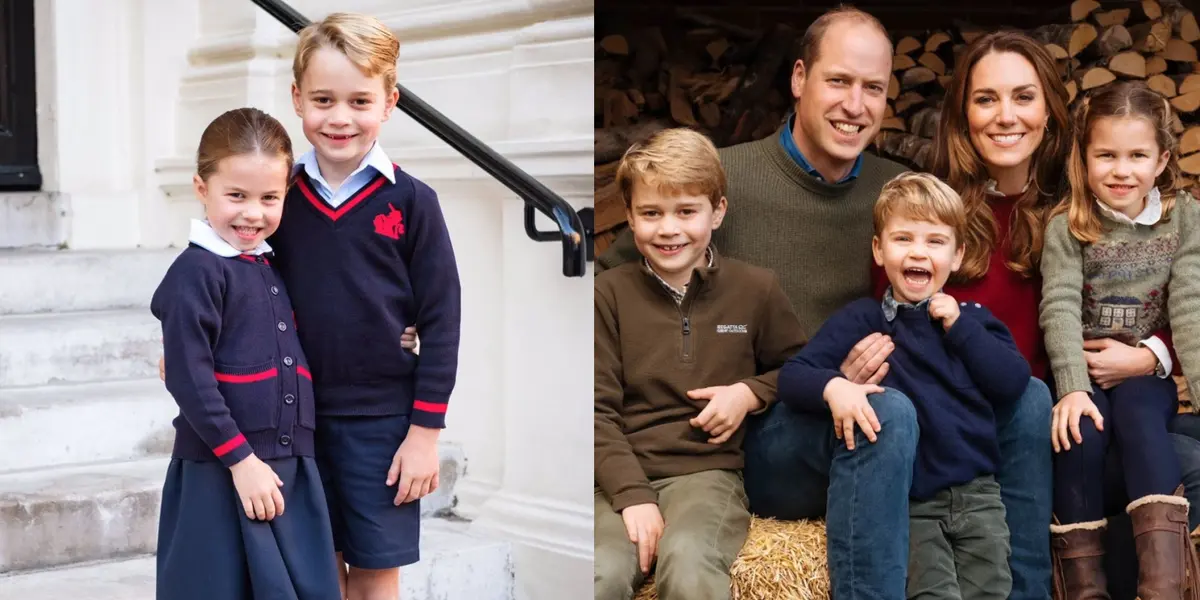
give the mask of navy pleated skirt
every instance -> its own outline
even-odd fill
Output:
[[[219,462],[202,462],[174,459],[170,462],[164,486],[158,536],[157,571],[157,600],[340,600],[332,535],[325,497],[315,460],[311,456],[265,460],[283,481],[284,513],[269,522],[248,519],[236,492],[230,471]]]

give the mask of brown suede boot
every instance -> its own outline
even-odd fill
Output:
[[[1140,498],[1130,503],[1126,510],[1131,517],[1139,565],[1138,593],[1140,600],[1200,600],[1200,588],[1197,584],[1197,576],[1200,570],[1195,549],[1190,540],[1188,525],[1189,502],[1182,496],[1183,488],[1182,484],[1173,495],[1151,495]]]
[[[1110,600],[1104,568],[1105,549],[1103,539],[1107,519],[1095,521],[1065,525],[1051,525],[1053,584],[1053,600]]]

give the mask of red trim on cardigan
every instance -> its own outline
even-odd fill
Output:
[[[251,383],[265,380],[278,376],[278,369],[273,367],[269,370],[258,373],[239,375],[228,374],[217,372],[215,375],[217,382],[236,383]]]
[[[243,434],[240,433],[230,440],[222,444],[213,450],[215,456],[218,457],[224,456],[232,451],[242,444],[246,442],[246,440]]]
[[[447,403],[434,403],[421,400],[415,400],[413,406],[414,410],[420,410],[426,412],[443,414],[447,412]]]
[[[297,178],[296,182],[302,193],[317,210],[324,214],[333,221],[337,220],[368,196],[373,193],[388,180],[380,173],[373,182],[366,186],[336,210],[332,210],[326,203],[317,197],[304,178]]]
[[[256,262],[256,256],[248,254],[240,254],[239,257],[240,258],[247,260],[251,262]],[[270,265],[269,260],[263,256],[263,264]]]
[[[306,378],[312,382],[312,376],[309,370],[301,366],[297,366],[297,373],[301,376]]]

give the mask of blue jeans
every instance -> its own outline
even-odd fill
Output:
[[[908,498],[919,431],[914,406],[906,396],[890,388],[868,397],[882,428],[874,445],[856,428],[855,451],[847,450],[844,442],[835,438],[831,416],[797,412],[780,402],[749,423],[744,447],[746,456],[744,479],[752,513],[785,519],[826,518],[828,563],[831,579],[831,596],[836,600],[894,600],[905,597],[909,542]]]
[[[856,429],[856,451],[847,451],[843,442],[834,438],[830,416],[795,412],[780,403],[750,423],[745,444],[746,457],[745,482],[753,513],[787,519],[826,517],[829,559],[833,599],[893,599],[905,597],[908,544],[908,497],[919,429],[912,403],[905,395],[890,388],[869,398],[882,427],[876,443],[871,445]],[[1002,459],[998,478],[1011,534],[1013,590],[1010,599],[1049,598],[1050,583],[1049,526],[1051,510],[1052,477],[1049,434],[1051,398],[1047,386],[1034,378],[1018,402],[997,414],[998,436]]]

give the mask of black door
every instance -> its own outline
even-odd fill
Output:
[[[35,61],[34,50],[34,0],[0,0],[0,190],[21,190],[40,189],[41,177],[37,161],[37,133]]]

